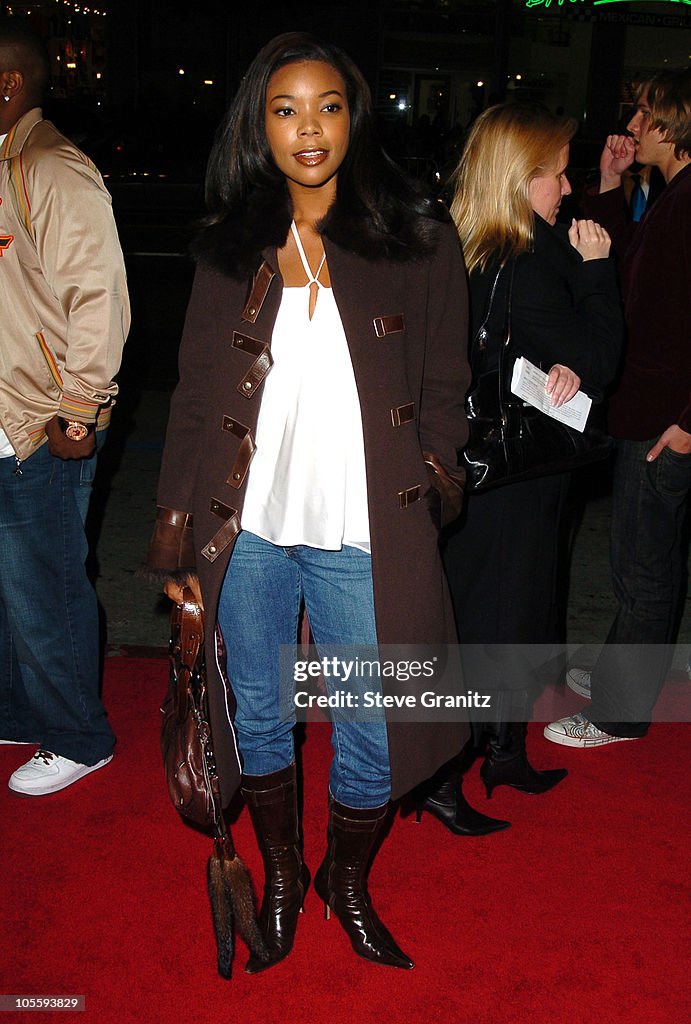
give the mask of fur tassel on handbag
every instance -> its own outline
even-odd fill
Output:
[[[182,817],[214,835],[214,848],[207,865],[207,884],[216,939],[218,969],[221,976],[229,980],[232,972],[235,926],[253,955],[263,961],[268,960],[269,954],[259,929],[254,896],[247,869],[237,854],[224,816],[208,718],[206,679],[203,651],[203,614],[190,588],[184,588],[182,604],[174,608],[171,617],[170,662],[170,683],[162,708],[161,747],[169,795],[174,806]]]
[[[234,949],[234,931],[235,927],[253,954],[263,962],[269,960],[269,954],[259,929],[253,890],[246,867],[236,853],[229,836],[227,841],[215,840],[214,851],[208,861],[207,872],[208,889],[217,944],[218,971],[222,977],[230,979]]]

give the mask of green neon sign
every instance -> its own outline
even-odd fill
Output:
[[[586,0],[525,0],[525,4],[526,8],[541,6],[548,8],[554,3],[557,6],[561,7],[567,4],[584,3]],[[592,0],[592,6],[599,6],[618,3],[632,3],[636,0]],[[691,6],[691,0],[647,0],[648,3],[657,2],[669,4],[682,4]]]

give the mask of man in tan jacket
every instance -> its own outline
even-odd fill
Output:
[[[49,78],[48,59],[41,41],[12,17],[0,19],[0,382],[0,741],[38,744],[38,752],[10,777],[9,789],[25,795],[42,795],[62,789],[110,761],[115,740],[99,697],[97,598],[84,570],[87,547],[84,525],[95,467],[117,386],[114,382],[129,324],[129,307],[123,260],[108,195],[96,167],[43,117],[39,106]]]

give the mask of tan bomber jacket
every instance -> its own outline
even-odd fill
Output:
[[[113,379],[119,368],[130,319],[124,262],[112,213],[111,199],[93,163],[34,108],[26,113],[9,132],[0,151],[0,423],[20,459],[25,460],[46,440],[44,426],[55,414],[104,426],[118,388]]]

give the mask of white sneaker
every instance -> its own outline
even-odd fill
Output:
[[[591,697],[591,671],[580,668],[570,668],[566,674],[566,684],[572,691],[588,699]]]
[[[17,793],[29,796],[46,795],[64,789],[85,776],[107,765],[112,759],[112,755],[93,765],[81,764],[39,748],[31,760],[16,770],[10,778],[8,783],[9,789]]]
[[[546,725],[544,735],[547,739],[557,744],[580,748],[593,747],[624,740],[635,739],[639,737],[623,737],[611,735],[599,729],[581,713],[577,713]]]

